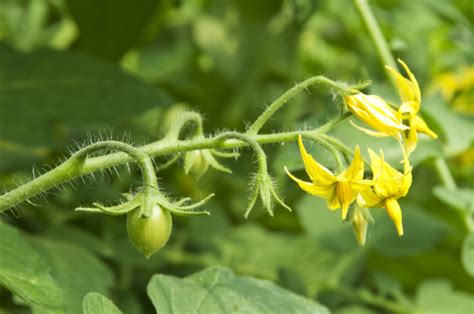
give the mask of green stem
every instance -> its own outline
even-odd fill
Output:
[[[320,84],[324,84],[337,90],[340,94],[344,94],[349,93],[352,88],[346,84],[340,82],[336,82],[329,79],[323,76],[316,76],[308,79],[304,81],[299,83],[275,100],[257,119],[249,128],[246,133],[246,134],[251,136],[256,135],[259,131],[264,125],[273,115],[277,111],[291,99],[297,95],[303,90],[307,88],[312,85]]]
[[[171,140],[175,140],[179,139],[180,133],[186,125],[191,122],[194,122],[195,128],[194,134],[198,136],[203,135],[203,130],[202,119],[201,115],[195,112],[189,111],[191,112],[186,112],[180,115],[177,119],[173,124],[168,132],[165,137],[166,139]]]
[[[397,67],[395,60],[392,54],[374,15],[369,5],[368,4],[367,0],[353,0],[370,34],[372,40],[375,46],[380,59],[383,63],[383,65],[388,65],[396,69]],[[395,82],[391,76],[387,72],[387,74],[391,81],[395,84]]]
[[[327,141],[319,136],[310,136],[305,135],[304,138],[308,139],[320,144],[322,146],[330,152],[333,156],[336,163],[337,171],[341,173],[344,169],[344,164],[341,157],[339,150],[335,148],[332,144]]]
[[[383,35],[370,7],[367,2],[367,0],[353,0],[365,24],[368,29],[381,61],[385,64],[397,69],[397,66],[394,58]],[[447,165],[445,160],[441,158],[437,158],[434,164],[438,176],[443,185],[449,188],[456,188],[456,183]],[[385,72],[396,89],[398,88],[395,80],[387,71]]]
[[[88,154],[96,151],[109,150],[115,150],[120,151],[128,155],[138,163],[143,179],[143,194],[141,210],[141,214],[146,217],[151,216],[154,205],[154,197],[158,192],[158,185],[154,167],[150,156],[138,149],[128,144],[116,141],[102,141],[90,145],[80,150],[72,155],[68,162],[71,162],[76,165],[79,171],[86,162]]]
[[[434,162],[435,169],[439,179],[444,186],[450,189],[456,189],[457,187],[456,183],[448,167],[446,162],[443,158],[439,157],[437,157]]]
[[[102,156],[88,158],[81,163],[80,168],[77,164],[78,158],[72,158],[50,171],[0,196],[0,212],[1,212],[51,188],[75,178],[94,172],[134,161],[133,157],[121,152],[122,153],[113,153]],[[225,141],[218,135],[213,137],[198,139],[191,139],[179,141],[172,141],[162,140],[137,148],[136,149],[151,157],[160,156],[199,149],[220,148],[230,149],[248,146],[250,144],[239,140],[230,139]],[[328,131],[333,128],[340,122],[348,118],[350,114],[346,114],[334,118],[324,125],[317,129],[311,130],[287,132],[249,136],[256,142],[260,144],[265,144],[295,141],[299,134],[306,135],[317,135]]]

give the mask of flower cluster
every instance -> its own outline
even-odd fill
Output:
[[[372,136],[381,137],[393,137],[400,143],[403,151],[403,172],[398,171],[385,161],[383,151],[378,154],[369,148],[371,178],[364,178],[364,163],[359,147],[355,147],[353,160],[349,167],[335,174],[313,159],[311,155],[305,149],[301,136],[298,139],[300,153],[307,173],[312,182],[307,182],[297,178],[285,169],[290,177],[307,193],[323,198],[327,201],[327,207],[332,210],[341,208],[341,215],[343,220],[347,219],[351,221],[357,241],[361,245],[365,244],[368,222],[372,220],[368,208],[385,208],[395,226],[399,236],[403,235],[402,212],[397,200],[408,194],[412,181],[411,165],[409,159],[410,154],[415,150],[418,140],[418,133],[423,133],[433,138],[437,138],[436,134],[431,130],[419,115],[421,100],[421,95],[418,83],[413,74],[404,62],[399,60],[408,75],[407,79],[391,67],[386,67],[390,74],[394,78],[400,95],[401,105],[396,109],[381,97],[376,95],[369,95],[359,92],[343,97],[350,112],[359,119],[372,128],[370,130],[352,123],[355,127]],[[351,210],[348,209],[354,204]]]

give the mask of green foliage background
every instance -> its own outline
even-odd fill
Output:
[[[160,186],[173,195],[199,198],[212,192],[218,195],[207,205],[213,214],[209,217],[175,218],[172,238],[165,248],[147,261],[128,243],[124,218],[76,213],[73,208],[98,201],[111,203],[140,182],[137,169],[123,167],[63,186],[0,215],[0,313],[58,313],[118,313],[152,313],[155,307],[162,313],[186,313],[202,302],[202,312],[326,312],[325,307],[334,313],[469,313],[474,311],[474,237],[467,226],[474,213],[473,112],[456,112],[434,87],[439,73],[458,72],[474,62],[474,3],[469,0],[381,0],[369,1],[395,56],[405,60],[419,79],[423,95],[423,113],[440,138],[437,142],[422,140],[414,156],[414,182],[409,195],[402,204],[406,235],[399,239],[391,222],[383,210],[372,210],[376,223],[370,226],[367,246],[357,247],[349,224],[340,221],[339,213],[327,211],[323,201],[302,193],[283,173],[284,164],[296,171],[303,169],[295,144],[265,146],[279,189],[296,212],[278,211],[273,219],[257,207],[246,221],[243,217],[248,177],[254,166],[250,153],[226,163],[235,173],[231,175],[210,171],[199,180],[184,174],[181,163],[158,173]],[[123,139],[136,145],[156,140],[183,110],[190,109],[203,113],[207,132],[225,129],[244,130],[272,100],[299,81],[315,74],[352,82],[372,79],[368,92],[396,99],[367,31],[351,0],[4,0],[0,2],[0,186],[7,191],[35,176],[58,164],[77,144],[106,138]],[[316,126],[326,121],[336,110],[330,93],[320,88],[313,88],[297,98],[265,126],[265,132],[294,129],[298,125]],[[333,133],[350,145],[382,147],[393,165],[400,159],[396,143],[366,137],[348,125],[342,125]],[[452,190],[442,186],[434,170],[434,159],[445,157],[459,187]],[[328,153],[314,145],[310,151],[329,167],[334,166]],[[472,85],[467,100],[473,102]]]

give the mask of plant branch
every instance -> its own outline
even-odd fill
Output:
[[[354,88],[344,83],[338,82],[333,81],[323,76],[316,76],[308,79],[304,81],[299,83],[290,89],[278,98],[271,104],[267,108],[247,130],[246,134],[251,136],[256,135],[259,131],[264,125],[273,115],[277,111],[291,99],[297,95],[303,90],[313,85],[322,84],[326,85],[337,90],[337,92],[341,94],[345,94],[349,92]]]

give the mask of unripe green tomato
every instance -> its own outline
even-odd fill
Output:
[[[137,208],[129,213],[128,212],[126,225],[129,239],[136,249],[140,251],[147,259],[166,245],[171,233],[172,227],[172,218],[169,211],[160,207],[159,205],[155,205],[153,209],[152,214],[149,218],[140,217],[140,212]]]

